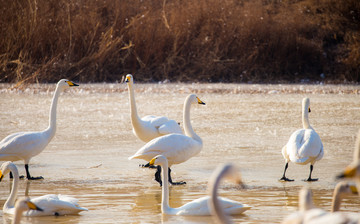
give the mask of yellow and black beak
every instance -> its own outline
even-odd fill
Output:
[[[345,168],[344,172],[341,173],[335,178],[340,179],[347,178],[351,178],[355,177],[356,172],[356,168],[358,167],[355,166],[349,166]]]
[[[127,76],[125,80],[126,83],[130,82],[131,77],[129,76]]]
[[[0,172],[0,183],[3,178],[5,176],[3,175],[1,169]]]
[[[358,194],[358,191],[356,186],[352,185],[350,186],[349,186],[351,193],[356,194]]]
[[[29,208],[30,209],[39,211],[43,211],[43,209],[42,209],[37,206],[32,202],[31,201],[27,201],[27,205]]]
[[[75,86],[79,86],[79,85],[71,81],[66,81],[67,83],[70,87]]]
[[[206,104],[197,97],[198,103],[199,104],[206,105]]]
[[[153,158],[149,163],[150,166],[153,166],[155,162],[156,158]]]

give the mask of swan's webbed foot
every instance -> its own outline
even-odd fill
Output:
[[[29,180],[37,180],[44,179],[42,176],[34,177],[31,176],[26,178]]]
[[[145,168],[149,168],[153,169],[157,168],[157,166],[151,165],[148,163],[146,164],[139,164],[139,167]]]
[[[309,178],[303,181],[309,182],[318,181],[318,178],[314,178],[314,179],[309,177]]]
[[[37,177],[32,177],[30,174],[28,164],[25,164],[26,176],[27,179],[30,180],[36,180],[45,179],[41,176]],[[24,178],[23,175],[22,178]]]
[[[288,181],[289,182],[294,181],[294,179],[290,179],[284,176],[280,179],[278,180],[281,181]]]

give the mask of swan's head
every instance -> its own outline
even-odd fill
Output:
[[[125,81],[125,82],[129,85],[133,84],[133,76],[131,74],[127,74]]]
[[[70,87],[79,86],[79,85],[73,82],[66,79],[62,79],[57,83],[57,87],[62,89],[63,90]]]
[[[348,178],[352,178],[352,179],[356,178],[360,178],[360,162],[353,162],[353,163],[346,167],[344,171],[336,177],[339,179]]]
[[[159,155],[155,157],[149,162],[150,167],[151,166],[158,165],[162,166],[166,164],[168,162],[166,157],[162,155]]]
[[[340,193],[341,194],[358,194],[358,192],[355,184],[352,184],[346,181],[342,181],[340,182],[335,186],[335,190],[333,191],[336,191]]]
[[[17,169],[14,163],[13,163],[9,161],[5,162],[1,165],[0,170],[0,181],[2,180],[4,176],[10,172],[12,170],[17,170]]]
[[[187,97],[186,101],[188,101],[192,104],[200,104],[205,105],[205,103],[198,98],[195,94],[191,94]]]
[[[303,98],[302,104],[305,112],[306,109],[308,112],[311,112],[310,105],[310,99],[306,97],[307,98]]]
[[[34,210],[43,211],[43,209],[39,208],[37,205],[32,202],[31,202],[29,198],[22,198],[18,199],[15,205],[15,208],[23,212],[29,210]]]

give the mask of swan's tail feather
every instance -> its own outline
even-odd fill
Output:
[[[226,211],[227,209],[226,213],[230,215],[234,215],[241,214],[246,211],[252,208],[251,207],[251,206],[244,204],[245,205],[230,207],[232,208],[227,208]]]
[[[307,164],[309,161],[309,157],[299,158],[290,157],[291,162],[298,164]]]

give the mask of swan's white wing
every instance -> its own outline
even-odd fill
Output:
[[[202,147],[202,144],[198,142],[187,136],[179,134],[171,134],[159,137],[152,140],[146,144],[136,152],[133,156],[129,157],[129,160],[136,158],[141,159],[145,159],[143,160],[150,161],[154,157],[158,155],[162,155],[166,157],[169,162],[169,166],[172,164],[176,164],[184,162],[190,158],[194,156],[200,152]]]
[[[146,122],[148,122],[153,126],[157,127],[166,122],[169,120],[167,117],[160,116],[148,115],[142,118],[142,120]]]
[[[210,210],[208,205],[210,198],[210,196],[205,196],[190,202],[178,208],[175,209],[178,210],[177,215],[185,215],[192,216],[190,215],[206,216],[211,215]],[[227,215],[233,215],[240,214],[252,207],[249,206],[236,201],[221,197],[219,197],[219,201],[221,205],[221,206]]]
[[[291,161],[295,163],[304,164],[308,163],[314,160],[318,160],[322,158],[323,152],[323,146],[319,136],[313,129],[301,129],[296,131],[291,135],[289,140],[286,146],[287,153]]]
[[[82,211],[87,211],[87,209],[83,208],[78,205],[78,200],[74,198],[67,196],[51,194],[47,194],[49,195],[46,195],[31,199],[38,207],[44,210],[45,211],[42,211],[30,210],[25,213],[25,216],[39,216],[56,215],[60,215],[77,214]]]
[[[43,132],[23,132],[19,133],[16,133],[9,136],[4,139],[0,142],[0,159],[2,160],[6,159],[9,160],[13,159],[14,160],[24,159],[28,157],[31,157],[39,153],[45,148],[49,141],[50,140],[45,137]]]
[[[178,123],[174,120],[168,120],[167,122],[159,126],[158,129],[159,133],[163,135],[174,133],[183,134],[183,133]]]

